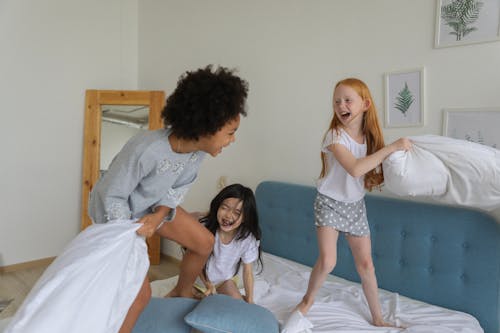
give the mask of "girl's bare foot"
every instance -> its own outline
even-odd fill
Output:
[[[310,305],[306,304],[303,300],[293,309],[292,313],[298,310],[302,315],[306,315],[307,314],[309,310],[312,305]]]
[[[381,319],[376,321],[374,319],[373,324],[373,325],[379,327],[392,327],[400,329],[404,329],[408,328],[401,325],[395,325],[388,323]]]

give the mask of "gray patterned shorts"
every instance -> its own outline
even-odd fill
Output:
[[[318,226],[329,226],[339,231],[355,236],[366,236],[370,235],[370,230],[368,224],[364,198],[356,202],[348,203],[337,201],[320,193],[318,193],[314,203],[315,225]]]

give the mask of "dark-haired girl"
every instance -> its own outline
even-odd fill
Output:
[[[209,214],[202,221],[215,237],[215,243],[213,251],[207,262],[204,270],[200,277],[206,287],[205,296],[216,293],[225,294],[237,299],[243,299],[249,303],[253,303],[253,286],[254,282],[253,269],[253,262],[258,261],[262,267],[260,243],[261,233],[258,222],[257,208],[254,195],[252,190],[240,184],[234,184],[223,188],[211,202]],[[245,291],[244,297],[240,293],[235,280],[241,265],[243,266],[243,284]]]

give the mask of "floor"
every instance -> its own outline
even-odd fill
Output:
[[[47,266],[41,266],[39,267],[32,268],[6,273],[0,273],[0,319],[11,317],[22,303],[24,299],[32,287],[42,274]],[[154,265],[150,267],[148,274],[151,281],[169,278],[178,274],[179,272],[179,261],[173,258],[165,256],[162,256],[159,265]]]

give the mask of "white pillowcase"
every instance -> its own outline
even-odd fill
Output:
[[[46,270],[30,292],[6,329],[5,333],[36,333],[43,332],[102,333],[118,332],[130,307],[142,285],[149,266],[146,243],[143,237],[137,235],[136,231],[140,225],[127,220],[92,225],[80,233],[66,248]]]
[[[500,151],[491,147],[463,140],[459,140],[435,135],[425,135],[410,137],[414,144],[410,151],[392,153],[383,163],[385,185],[389,191],[402,196],[429,196],[441,202],[491,210],[500,206]]]
[[[445,194],[448,181],[448,171],[443,162],[432,153],[421,148],[415,144],[409,152],[397,151],[384,160],[383,165],[385,184],[390,191],[398,195],[405,196],[435,196]]]

